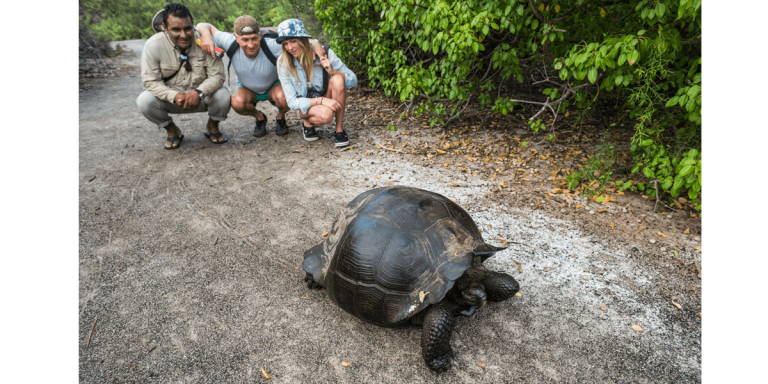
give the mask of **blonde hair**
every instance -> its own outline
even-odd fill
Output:
[[[295,38],[301,47],[301,53],[298,59],[300,65],[304,68],[307,78],[308,85],[311,85],[314,63],[312,59],[312,54],[310,48],[309,38],[303,37],[295,37]],[[281,57],[284,63],[293,74],[297,85],[299,84],[299,80],[296,68],[293,60],[293,56],[286,50],[284,45],[282,45],[282,53]]]

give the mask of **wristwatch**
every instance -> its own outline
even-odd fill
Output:
[[[205,96],[205,94],[201,91],[197,89],[194,90],[199,94],[199,96],[201,101],[204,100]]]

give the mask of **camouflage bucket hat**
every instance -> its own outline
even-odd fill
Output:
[[[303,37],[311,38],[312,36],[306,33],[305,27],[301,21],[297,19],[287,19],[279,24],[277,28],[278,38],[277,36],[276,42],[281,44],[284,41],[292,38]]]

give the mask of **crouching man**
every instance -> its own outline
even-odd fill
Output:
[[[142,82],[145,89],[138,97],[137,104],[141,112],[146,118],[160,127],[166,129],[168,137],[164,149],[175,149],[180,147],[184,137],[179,127],[175,125],[169,113],[178,114],[208,112],[209,117],[204,135],[214,144],[222,144],[228,140],[219,132],[219,122],[224,121],[230,108],[230,96],[228,90],[224,88],[225,74],[222,60],[204,53],[202,49],[194,43],[196,38],[192,15],[184,5],[177,3],[169,3],[154,18],[162,20],[162,29],[147,41],[142,52],[141,67]],[[154,25],[160,20],[152,20]]]

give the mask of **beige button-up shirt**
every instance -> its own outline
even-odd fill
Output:
[[[209,96],[221,88],[225,81],[225,72],[222,60],[204,52],[201,47],[193,42],[187,53],[188,58],[192,71],[188,72],[183,64],[179,70],[181,61],[180,57],[181,51],[177,46],[173,45],[165,32],[160,32],[151,37],[146,43],[142,52],[141,71],[143,86],[159,99],[174,103],[175,96],[179,93],[188,93],[196,89]],[[172,78],[164,83],[162,79],[173,74],[178,68],[179,72]],[[195,33],[196,39],[200,36]]]

